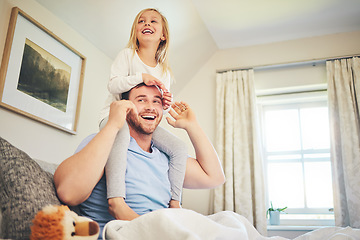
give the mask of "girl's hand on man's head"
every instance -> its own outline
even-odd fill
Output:
[[[163,93],[168,92],[168,91],[163,83],[158,79],[149,74],[145,73],[142,73],[142,78],[144,83],[148,86],[158,86],[161,90]]]
[[[169,92],[164,92],[163,95],[163,109],[166,110],[170,108],[173,103],[172,100],[173,102],[173,97],[171,93]]]

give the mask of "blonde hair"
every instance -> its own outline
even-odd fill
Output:
[[[150,11],[154,11],[156,12],[161,16],[162,24],[163,29],[162,29],[165,39],[160,42],[156,52],[155,57],[156,61],[161,65],[163,69],[163,73],[166,73],[167,71],[171,72],[168,62],[169,40],[169,29],[168,22],[165,16],[158,11],[157,9],[153,8],[148,8],[139,12],[135,18],[132,26],[129,41],[127,45],[127,47],[133,49],[134,53],[135,53],[135,51],[139,50],[139,42],[136,36],[136,26],[141,16],[144,12]]]

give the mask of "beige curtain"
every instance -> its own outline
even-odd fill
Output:
[[[225,211],[233,211],[246,217],[257,229],[261,234],[266,235],[266,216],[263,174],[263,165],[259,153],[258,134],[256,120],[256,115],[254,81],[254,74],[253,70],[243,70],[241,71],[230,71],[223,73],[218,73],[216,81],[216,113],[216,148],[223,165],[226,178],[226,183],[222,186],[214,190],[214,212]]]
[[[329,61],[326,62],[328,79],[329,109],[330,115],[331,137],[331,155],[333,175],[334,199],[335,222],[337,226],[348,226],[360,228],[360,117],[359,113],[360,95],[360,58],[353,58]]]

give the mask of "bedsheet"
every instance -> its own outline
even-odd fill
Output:
[[[196,240],[200,239],[211,240],[229,240],[236,239],[263,240],[267,239],[276,240],[286,240],[286,238],[280,237],[266,237],[261,235],[246,218],[233,212],[227,211],[222,212],[207,216],[198,213],[187,209],[162,209],[144,215],[132,221],[128,221],[114,220],[105,225],[103,233],[103,239],[110,240],[115,239],[130,240],[137,239],[156,240],[160,239],[185,240]],[[360,240],[360,229],[330,227],[317,230],[303,235],[296,238],[296,240],[312,240],[329,239],[336,240],[343,239]]]

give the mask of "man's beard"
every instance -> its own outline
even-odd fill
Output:
[[[141,118],[140,114],[136,115],[132,113],[131,113],[127,115],[127,121],[130,127],[131,127],[137,132],[141,134],[147,135],[151,135],[155,130],[158,125],[159,125],[160,121],[159,121],[154,125],[150,128],[145,127],[138,119],[139,118]],[[156,119],[160,118],[159,117],[158,113]],[[154,121],[156,121],[155,119]]]

